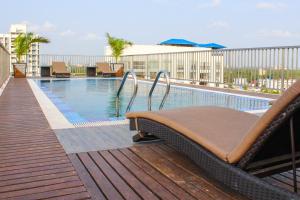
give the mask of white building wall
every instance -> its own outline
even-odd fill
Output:
[[[158,45],[133,45],[126,48],[123,53],[123,56],[134,55],[154,54],[167,53],[183,52],[198,51],[202,51],[209,50],[209,48],[193,47],[180,47],[176,46]],[[110,56],[112,53],[111,48],[108,46],[106,46],[105,49],[105,55]]]
[[[162,69],[165,69],[170,72],[170,76],[175,79],[194,80],[198,80],[198,82],[204,82],[209,81],[208,85],[213,85],[217,82],[223,82],[223,55],[213,54],[212,53],[210,48],[190,47],[169,46],[163,45],[133,45],[124,49],[122,60],[125,64],[125,69],[134,68],[137,75],[147,78],[154,78],[157,72]],[[106,56],[111,56],[112,52],[108,45],[105,50]]]

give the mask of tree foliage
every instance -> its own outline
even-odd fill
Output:
[[[106,33],[107,40],[110,47],[112,51],[112,55],[116,60],[117,63],[118,61],[118,60],[123,53],[124,49],[127,47],[132,45],[133,43],[129,41],[119,38],[112,37],[109,33]]]
[[[15,40],[14,39],[14,44],[17,60],[18,64],[19,63],[21,62],[21,58],[22,56],[27,54],[30,49],[31,45],[34,43],[48,43],[50,42],[47,38],[38,36],[36,36],[31,32],[29,33],[25,33],[19,34]]]

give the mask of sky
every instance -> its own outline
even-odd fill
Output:
[[[171,38],[182,38],[200,43],[216,42],[231,48],[300,45],[300,27],[299,23],[300,15],[300,0],[294,0],[169,0],[53,0],[16,0],[12,1],[2,0],[1,4],[0,33],[8,33],[10,24],[19,23],[26,23],[31,31],[50,39],[51,44],[41,44],[41,54],[48,54],[103,55],[106,43],[105,32],[109,33],[113,36],[123,38],[131,41],[135,44],[156,44]]]

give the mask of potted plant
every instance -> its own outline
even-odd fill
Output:
[[[112,55],[115,59],[116,63],[112,63],[114,67],[115,68],[117,65],[118,69],[120,67],[124,67],[122,63],[118,63],[119,58],[120,58],[123,53],[124,49],[133,44],[132,42],[119,38],[112,37],[109,33],[106,33],[107,40],[112,52]]]
[[[27,68],[26,57],[29,51],[32,44],[35,43],[49,43],[50,41],[46,38],[34,35],[31,31],[30,33],[23,33],[18,35],[14,41],[15,53],[16,53],[17,63],[15,63],[13,64],[14,72],[14,76],[17,78],[22,78],[26,77]]]

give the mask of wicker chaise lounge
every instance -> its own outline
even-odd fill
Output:
[[[151,112],[133,112],[126,115],[130,122],[130,129],[139,131],[134,140],[141,140],[150,135],[160,138],[194,161],[207,175],[228,187],[251,199],[300,199],[300,197],[297,193],[296,176],[296,168],[300,162],[300,136],[298,132],[300,129],[300,81],[297,81],[281,96],[263,116],[259,117],[247,113],[225,108],[215,107],[192,107]],[[271,184],[260,178],[293,169],[294,187],[294,192]]]
[[[122,77],[124,73],[124,67],[120,67],[118,70],[114,71],[112,71],[109,63],[96,63],[98,74],[103,76],[106,77]]]
[[[66,66],[64,62],[59,62],[56,61],[52,62],[52,75],[53,75],[57,78],[69,78],[70,76],[70,72],[68,72]]]

